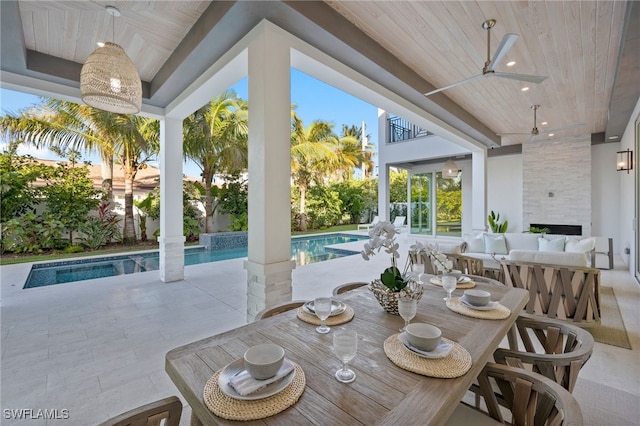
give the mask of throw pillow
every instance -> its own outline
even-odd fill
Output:
[[[501,254],[505,255],[508,254],[506,246],[506,242],[504,234],[494,234],[496,235],[488,234],[484,234],[484,252],[490,254],[492,253],[497,254]]]
[[[467,246],[464,252],[480,253],[484,252],[484,244],[483,235],[485,234],[481,234],[475,235],[468,234],[463,237],[464,242],[466,242]]]
[[[585,253],[590,251],[595,248],[595,238],[591,237],[581,239],[573,237],[566,237],[565,250],[567,252],[572,252]]]
[[[538,240],[538,250],[541,251],[562,252],[565,248],[565,238],[548,239],[541,237]]]

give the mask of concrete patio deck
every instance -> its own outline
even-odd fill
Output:
[[[1,267],[1,384],[2,425],[92,425],[137,406],[171,395],[180,395],[164,371],[164,356],[169,349],[246,324],[246,276],[242,258],[186,267],[184,281],[162,284],[156,271],[22,290],[31,265],[14,265]],[[617,270],[602,271],[603,285],[614,287],[633,350],[596,343],[594,354],[581,373],[575,394],[581,403],[586,425],[637,425],[640,409],[640,288],[617,258]],[[389,255],[381,254],[366,262],[358,255],[297,267],[293,273],[293,299],[308,299],[329,294],[336,285],[352,281],[371,281],[389,264]],[[12,419],[10,409],[57,409],[62,418],[63,410],[68,410],[68,419],[46,420]],[[415,238],[402,235],[399,240],[402,250],[406,251]],[[189,424],[190,410],[185,406],[181,424]],[[344,245],[360,251],[362,241]]]

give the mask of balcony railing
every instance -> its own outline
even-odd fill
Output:
[[[391,117],[388,119],[389,123],[389,143],[392,143],[407,140],[425,136],[432,134],[432,133],[415,125],[400,117]]]

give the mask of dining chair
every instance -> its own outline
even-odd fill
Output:
[[[179,398],[175,396],[172,396],[167,398],[150,403],[128,411],[110,419],[100,424],[99,426],[161,426],[179,426],[182,409],[182,404]]]
[[[409,259],[411,266],[418,264],[424,264],[424,273],[431,275],[437,275],[437,271],[430,256],[424,251],[419,252],[413,251],[409,251]]]
[[[458,257],[458,264],[456,269],[460,270],[465,274],[480,276],[485,276],[484,263],[482,259],[462,255]]]
[[[335,296],[336,296],[357,288],[368,285],[368,283],[366,282],[351,282],[349,283],[343,284],[338,286],[334,288],[332,293],[334,297]]]
[[[554,381],[570,392],[573,392],[580,371],[589,359],[593,351],[594,345],[594,339],[590,333],[580,328],[560,321],[523,313],[516,320],[515,327],[517,334],[512,331],[509,336],[509,349],[499,348],[494,352],[494,358],[497,363],[514,367],[529,369]]]
[[[478,426],[502,424],[523,425],[548,425],[579,426],[583,424],[582,414],[578,402],[567,390],[553,381],[539,374],[522,369],[488,362],[478,377],[481,393],[484,399],[486,411],[474,408],[461,401],[445,425],[450,426],[466,426],[471,425]],[[506,408],[506,413],[502,411],[501,407]]]
[[[303,300],[296,301],[287,302],[270,307],[263,310],[257,313],[254,319],[256,321],[277,315],[284,312],[297,308],[303,305],[307,301]]]

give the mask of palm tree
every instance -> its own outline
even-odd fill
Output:
[[[299,204],[300,216],[300,226],[302,230],[306,230],[306,217],[305,213],[306,195],[308,190],[312,184],[322,182],[323,178],[339,169],[339,165],[341,160],[337,152],[338,144],[338,139],[333,133],[331,124],[323,121],[314,121],[305,129],[302,120],[292,111],[291,154],[291,172],[293,181],[300,191],[300,200]]]
[[[205,191],[205,232],[213,232],[213,214],[215,209],[212,191],[213,176],[220,174],[234,174],[247,168],[248,154],[248,125],[247,104],[236,96],[234,92],[228,91],[215,98],[185,119],[183,124],[184,146],[184,156],[198,165],[202,171],[201,175]]]
[[[157,155],[159,148],[159,124],[157,120],[136,116],[116,114],[86,106],[64,101],[49,99],[43,104],[27,110],[17,116],[7,115],[0,120],[0,128],[4,133],[37,147],[55,147],[60,150],[99,151],[104,161],[112,162],[114,157],[123,169],[125,185],[125,207],[123,237],[124,243],[134,243],[136,238],[133,216],[133,185],[137,171],[146,167],[146,163]]]
[[[101,156],[102,180],[102,188],[107,199],[112,199],[113,165],[113,155],[106,141],[112,137],[105,129],[92,123],[93,107],[52,99],[42,98],[43,104],[26,109],[17,115],[8,114],[0,119],[0,128],[6,135],[22,139],[24,143],[40,148],[47,147],[56,152],[75,151],[89,153],[97,153]]]
[[[357,167],[363,169],[364,177],[369,178],[371,177],[375,165],[373,159],[373,145],[367,142],[365,146],[363,142],[365,137],[367,141],[371,138],[371,135],[366,135],[363,139],[363,129],[354,125],[349,126],[342,124],[342,140],[348,141],[348,147],[344,147],[350,154],[353,157],[357,160]],[[354,138],[358,142],[358,147],[353,144]],[[351,177],[351,172],[347,176]]]

